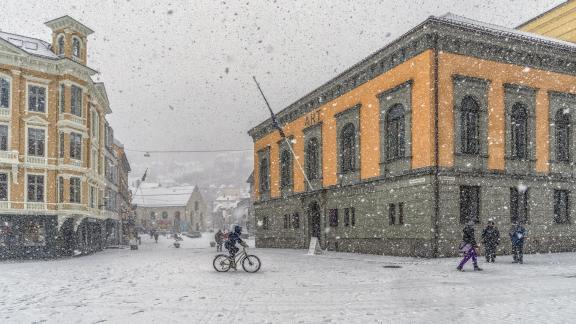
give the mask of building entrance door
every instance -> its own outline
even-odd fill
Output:
[[[317,237],[319,242],[321,241],[321,217],[320,208],[317,202],[313,202],[309,204],[307,213],[308,215],[309,233],[309,237]]]

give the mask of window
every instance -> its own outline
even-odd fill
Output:
[[[562,110],[558,110],[556,114],[555,119],[556,159],[557,162],[569,162],[570,158],[570,114],[566,111]]]
[[[395,216],[396,211],[395,204],[389,204],[388,208],[389,214],[389,225],[395,225],[396,223],[396,214]]]
[[[523,224],[527,223],[528,219],[528,189],[522,186],[516,187],[510,188],[510,213],[511,223],[518,223]]]
[[[0,108],[9,108],[10,104],[10,83],[7,79],[0,77]]]
[[[60,84],[59,99],[59,105],[60,113],[64,113],[65,111],[65,86],[64,84]]]
[[[7,201],[8,199],[8,174],[6,173],[0,173],[0,201]]]
[[[355,208],[353,207],[349,207],[351,208],[345,208],[344,211],[344,226],[347,227],[351,226],[354,227],[355,225]]]
[[[96,111],[92,111],[91,123],[91,127],[92,135],[93,136],[95,141],[98,141],[99,139],[99,116],[97,112]]]
[[[28,85],[28,110],[36,112],[46,112],[46,88],[41,86]]]
[[[569,191],[565,190],[554,190],[554,223],[559,224],[564,224],[569,223]]]
[[[281,162],[280,166],[281,170],[281,188],[288,188],[291,184],[291,156],[289,151],[287,150],[283,150],[281,154]]]
[[[266,158],[262,158],[260,162],[260,173],[259,177],[260,183],[260,190],[261,192],[265,192],[269,190],[269,170],[268,159]]]
[[[70,180],[70,203],[81,203],[81,185],[80,178],[75,177],[71,177]]]
[[[150,212],[150,218],[151,220],[155,220],[156,216],[155,218],[155,212]]]
[[[355,170],[355,150],[356,152],[355,143],[356,137],[354,124],[348,122],[342,129],[340,136],[340,148],[341,170],[342,173],[350,172]]]
[[[162,217],[163,219],[167,219],[168,218],[168,214],[165,210],[163,213],[162,211]]]
[[[308,179],[313,180],[319,178],[319,146],[318,139],[314,137],[310,139],[307,143],[306,148],[306,172]]]
[[[292,215],[293,216],[292,221],[292,225],[294,229],[298,229],[300,226],[300,217],[298,212],[297,212]]]
[[[480,223],[480,187],[476,186],[460,186],[460,223],[464,224],[471,221],[475,223]]]
[[[59,177],[58,180],[58,201],[61,203],[65,202],[64,201],[64,181],[63,177]]]
[[[3,151],[7,151],[8,149],[8,132],[9,130],[8,125],[2,124],[0,126],[0,150]]]
[[[268,230],[270,226],[270,221],[268,216],[263,216],[262,221],[262,226],[261,226],[263,230]]]
[[[338,225],[338,209],[330,209],[329,212],[329,223],[330,227],[337,227]]]
[[[28,175],[27,180],[28,178],[27,191],[27,201],[32,202],[44,202],[44,175]]]
[[[405,112],[404,108],[401,104],[397,104],[391,107],[387,115],[386,122],[386,145],[387,159],[391,160],[404,157],[405,153],[405,142],[404,135],[405,119],[404,121]]]
[[[58,47],[58,55],[64,55],[64,50],[65,42],[64,35],[61,35],[59,36],[58,37],[57,43]]]
[[[82,135],[77,133],[70,133],[70,158],[77,160],[82,160]]]
[[[80,56],[80,51],[81,43],[79,39],[77,38],[73,38],[72,51],[73,56],[77,57],[78,59]]]
[[[44,220],[38,220],[36,221],[28,221],[23,225],[22,229],[21,244],[24,246],[44,246],[46,243],[46,231],[45,227]]]
[[[462,100],[461,107],[461,137],[462,153],[469,154],[479,154],[479,105],[471,96],[467,96]]]
[[[289,219],[289,215],[287,214],[285,214],[283,215],[284,221],[283,225],[284,229],[288,229],[289,227],[290,220]]]
[[[77,116],[81,117],[82,115],[82,89],[76,86],[72,85],[71,88],[71,113]]]
[[[511,154],[512,158],[517,159],[526,159],[528,156],[527,148],[528,130],[527,121],[528,123],[526,109],[523,104],[519,103],[515,103],[512,108],[511,121],[511,130],[512,150]]]
[[[398,203],[398,223],[399,225],[403,225],[404,223],[404,204],[405,203],[402,202]]]
[[[45,129],[28,128],[28,155],[33,156],[39,156],[43,157],[45,154]]]
[[[90,193],[89,202],[91,208],[95,208],[96,192],[95,188],[91,186],[90,187],[89,195]]]
[[[194,204],[194,210],[197,211],[199,210],[199,205],[198,201],[195,201]]]

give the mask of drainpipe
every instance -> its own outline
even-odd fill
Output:
[[[439,136],[438,132],[439,128],[439,87],[438,72],[439,68],[438,57],[438,34],[434,34],[434,39],[433,52],[434,96],[434,156],[435,160],[434,173],[434,210],[432,222],[433,224],[433,246],[432,257],[437,258],[439,254],[439,219],[440,215],[439,202],[440,196],[439,179],[438,175],[439,171]]]

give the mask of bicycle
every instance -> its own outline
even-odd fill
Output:
[[[214,269],[218,272],[228,272],[232,267],[235,271],[237,265],[241,264],[243,269],[247,272],[252,273],[259,271],[261,264],[260,259],[256,256],[247,254],[246,247],[243,246],[241,251],[232,259],[229,255],[223,254],[216,255],[213,261],[213,265]]]

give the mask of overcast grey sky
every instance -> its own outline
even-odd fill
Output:
[[[0,0],[0,30],[50,40],[50,31],[43,22],[68,14],[96,31],[88,40],[89,65],[101,72],[98,78],[106,84],[113,112],[108,118],[115,130],[115,135],[130,150],[181,149],[250,149],[252,143],[246,131],[269,116],[251,78],[251,74],[257,76],[273,108],[278,111],[402,34],[429,16],[451,12],[491,23],[512,27],[564,1],[561,0],[425,1],[296,0],[286,1],[245,0],[241,1],[190,0],[186,1],[132,0],[101,1],[65,0]],[[140,153],[128,152],[135,176],[141,175],[146,167],[152,167],[152,177],[163,175],[179,179],[190,171],[213,173],[217,177],[231,168],[241,173],[238,179],[245,179],[250,171],[251,153],[236,154],[230,157],[234,164],[214,169],[214,161],[226,157],[206,154],[164,155],[153,154],[147,159]]]

